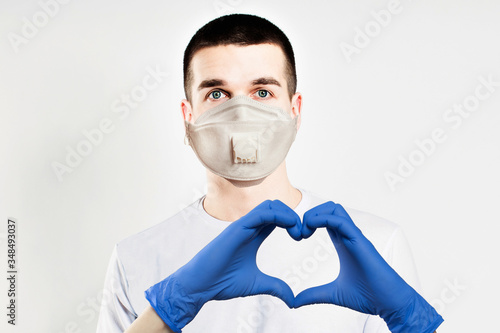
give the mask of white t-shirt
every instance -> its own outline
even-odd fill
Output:
[[[119,242],[113,250],[105,280],[104,295],[98,323],[97,332],[107,333],[122,332],[136,319],[149,304],[143,292],[165,278],[182,266],[231,223],[213,218],[203,208],[203,196],[175,215],[163,222]],[[289,309],[280,299],[266,295],[259,295],[222,301],[211,301],[205,304],[192,322],[184,327],[183,332],[308,332],[371,333],[389,332],[385,323],[380,317],[363,314],[349,309],[329,304],[306,305],[298,309]],[[339,261],[334,247],[325,229],[318,229],[309,239],[298,242],[293,240],[284,229],[276,228],[260,247],[257,256],[257,264],[264,273],[283,279],[292,289],[295,295],[304,289],[333,281],[339,273]],[[393,223],[373,215],[345,207],[351,218],[384,258],[417,292],[420,288],[411,252],[400,227]],[[301,218],[306,211],[326,201],[311,192],[300,189],[303,198],[294,210]]]

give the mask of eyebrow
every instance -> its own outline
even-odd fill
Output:
[[[227,85],[227,82],[223,80],[219,79],[206,79],[208,80],[203,80],[199,85],[197,89],[199,91],[205,88],[209,88],[219,86],[223,86]],[[271,77],[262,77],[252,81],[251,83],[253,86],[258,85],[275,85],[281,88],[281,84],[275,79]]]
[[[262,77],[252,81],[252,85],[275,85],[279,87],[281,87],[281,84],[275,79],[271,77]]]
[[[205,88],[209,88],[217,86],[223,86],[227,84],[227,82],[223,80],[219,79],[207,79],[209,80],[204,80],[200,83],[198,87],[198,91],[203,89]]]

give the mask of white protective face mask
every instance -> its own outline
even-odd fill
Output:
[[[186,131],[185,143],[190,145],[203,165],[214,173],[227,179],[248,181],[260,179],[269,175],[278,167],[285,158],[296,135],[296,126],[298,117],[293,118],[281,108],[265,104],[243,95],[239,95],[205,112],[193,123],[185,121]]]

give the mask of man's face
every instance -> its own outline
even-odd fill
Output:
[[[191,63],[193,82],[191,88],[192,101],[183,100],[181,104],[184,119],[188,121],[193,122],[206,111],[238,95],[244,95],[266,104],[281,107],[293,117],[300,115],[301,101],[301,96],[298,92],[290,99],[287,85],[284,54],[280,47],[272,44],[259,44],[246,46],[228,45],[204,48],[195,53]]]

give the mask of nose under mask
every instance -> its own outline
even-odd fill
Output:
[[[192,123],[185,121],[186,131],[185,143],[190,145],[203,165],[214,173],[222,177],[233,180],[255,180],[263,178],[272,173],[281,163],[285,158],[296,136],[297,117],[293,118],[281,108],[265,104],[243,95],[239,95],[205,112]]]

